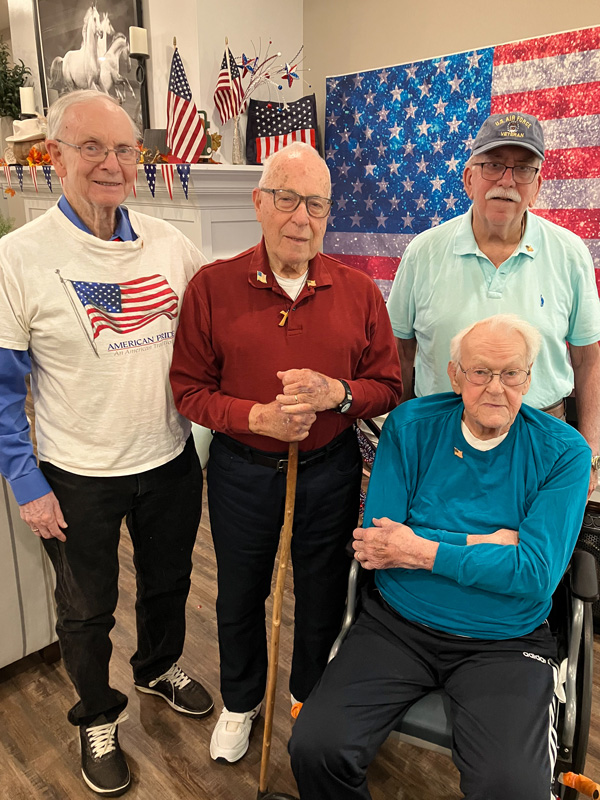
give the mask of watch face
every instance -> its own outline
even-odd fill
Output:
[[[341,403],[340,408],[340,413],[346,413],[349,409],[352,403],[351,399],[346,399]]]

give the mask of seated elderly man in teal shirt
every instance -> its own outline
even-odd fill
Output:
[[[369,591],[356,624],[301,711],[289,747],[302,800],[369,800],[366,768],[407,707],[430,690],[443,687],[451,700],[453,725],[453,757],[461,775],[461,788],[467,800],[549,800],[555,752],[553,745],[554,691],[556,676],[556,645],[546,620],[554,592],[573,552],[586,504],[590,450],[583,437],[565,423],[521,403],[531,382],[532,364],[541,344],[538,331],[515,315],[496,315],[466,328],[452,340],[448,373],[453,392],[415,399],[394,409],[384,425],[367,496],[364,528],[354,531],[355,559],[374,573],[374,588]]]
[[[472,153],[464,168],[463,183],[473,206],[467,213],[418,235],[406,248],[387,304],[403,370],[403,401],[413,396],[412,381],[414,363],[416,397],[450,389],[446,369],[449,340],[462,328],[481,318],[500,313],[516,313],[537,327],[543,338],[526,404],[565,419],[565,398],[575,389],[579,430],[591,447],[594,458],[600,453],[600,304],[591,254],[580,237],[533,212],[534,205],[545,206],[541,172],[545,152],[542,126],[536,118],[524,113],[492,114],[482,126],[473,143]],[[599,457],[590,473],[589,492],[597,485]]]

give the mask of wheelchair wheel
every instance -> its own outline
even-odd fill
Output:
[[[570,771],[580,774],[584,774],[589,738],[589,732],[591,717],[593,673],[593,635],[594,631],[592,607],[590,603],[585,603],[584,607],[583,626],[581,644],[579,656],[579,666],[577,678],[577,716]],[[579,796],[576,790],[561,786],[560,796],[561,800],[576,800]]]

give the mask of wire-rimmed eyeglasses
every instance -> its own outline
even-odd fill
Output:
[[[129,146],[123,146],[116,148],[110,148],[94,143],[89,143],[81,146],[70,143],[60,139],[55,139],[60,143],[78,150],[83,160],[94,163],[100,163],[104,161],[108,158],[109,153],[114,152],[116,157],[120,164],[125,165],[133,165],[139,163],[141,157],[141,153],[137,148]]]
[[[515,369],[506,369],[499,372],[494,372],[490,369],[473,367],[466,370],[459,363],[459,368],[465,376],[467,381],[472,384],[481,386],[486,385],[492,382],[494,376],[498,376],[502,384],[511,387],[520,386],[526,382],[530,374],[531,370]]]
[[[522,165],[510,166],[497,162],[479,162],[472,165],[481,167],[483,179],[493,182],[501,180],[507,170],[511,170],[514,182],[518,184],[531,184],[535,178],[540,169],[529,165]]]
[[[329,215],[333,201],[331,199],[316,195],[308,196],[303,196],[291,190],[283,189],[268,189],[260,187],[260,191],[272,194],[275,208],[283,212],[293,212],[298,208],[301,202],[305,203],[309,215],[316,218],[323,218]]]

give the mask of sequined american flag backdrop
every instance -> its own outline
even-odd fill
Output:
[[[332,174],[334,203],[324,244],[325,252],[365,271],[374,278],[387,298],[397,266],[408,243],[415,235],[468,210],[470,203],[462,186],[462,173],[477,131],[489,114],[521,110],[539,117],[545,134],[546,159],[542,171],[544,181],[534,212],[582,236],[593,255],[600,290],[600,26],[444,56],[418,62],[327,78],[325,155]]]

